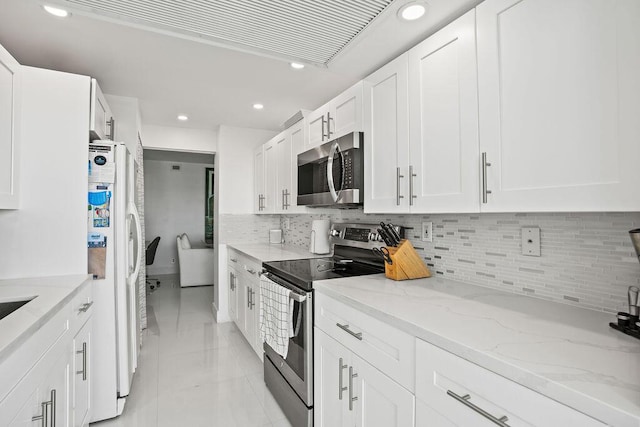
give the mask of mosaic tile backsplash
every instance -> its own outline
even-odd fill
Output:
[[[218,229],[219,237],[219,244],[236,243],[269,243],[269,230],[280,228],[280,215],[274,215],[233,214],[221,214],[218,219],[219,225]]]
[[[413,228],[407,231],[408,237],[429,266],[433,275],[440,275],[455,280],[601,311],[614,312],[627,310],[627,288],[632,285],[640,287],[640,264],[631,244],[628,231],[640,227],[640,213],[532,213],[421,215],[364,214],[360,209],[325,213],[282,216],[281,221],[285,243],[303,247],[309,247],[311,220],[325,217],[334,222],[378,223],[382,221]],[[521,253],[521,227],[539,227],[541,231],[541,257],[525,256]],[[420,237],[422,222],[433,222],[433,242],[423,242]]]

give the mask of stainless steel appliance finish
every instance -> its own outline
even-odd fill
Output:
[[[334,252],[332,257],[324,258],[276,261],[263,263],[264,275],[279,285],[292,290],[295,300],[293,317],[294,321],[294,329],[300,331],[290,340],[288,356],[284,359],[268,345],[264,343],[264,376],[267,387],[272,393],[293,426],[313,427],[313,281],[380,273],[384,273],[384,261],[371,250],[384,245],[377,231],[379,224],[333,224],[330,231],[330,239],[333,244]],[[403,228],[397,226],[396,230],[403,236]],[[343,325],[346,331],[349,326]]]
[[[636,253],[640,262],[640,229],[636,229],[629,231],[630,237]]]
[[[355,132],[343,136],[312,149],[298,155],[298,190],[297,201],[298,205],[313,206],[330,206],[346,208],[357,206],[363,204],[364,167],[363,144],[363,133]]]

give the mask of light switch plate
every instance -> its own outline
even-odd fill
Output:
[[[421,240],[427,242],[433,242],[432,237],[433,239],[432,232],[432,222],[423,222],[422,225],[422,236]]]
[[[528,256],[541,256],[540,229],[539,227],[523,227],[521,230],[522,250],[522,254]]]

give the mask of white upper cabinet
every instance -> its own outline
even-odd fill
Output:
[[[364,184],[365,188],[364,211],[369,212],[408,212],[408,186],[406,178],[409,161],[409,134],[408,89],[408,54],[405,53],[364,79],[364,110],[365,148],[364,152],[365,162]]]
[[[640,3],[636,0],[486,0],[477,7],[478,68],[481,153],[486,153],[486,203],[482,203],[482,211],[493,212],[520,211],[635,211],[640,209],[640,86]]]
[[[363,90],[362,82],[358,82],[330,101],[321,107],[309,114],[307,122],[307,141],[304,151],[315,147],[329,141],[354,131],[362,131],[362,127],[363,105],[362,101]]]
[[[412,212],[431,213],[462,212],[479,212],[478,105],[475,23],[475,10],[472,10],[409,51],[409,68],[410,154],[409,169],[404,169],[403,174],[409,182],[409,204]]]
[[[406,53],[383,67],[364,80],[365,166],[365,212],[395,212],[430,213],[439,212],[479,212],[479,187],[477,86],[475,40],[475,12],[471,11]]]
[[[253,158],[254,164],[254,213],[262,213],[264,209],[265,188],[264,163],[264,152],[263,145],[261,145],[254,150]]]
[[[19,205],[20,149],[21,91],[21,65],[0,45],[0,209],[17,209]]]
[[[97,139],[104,140],[114,140],[115,126],[115,120],[108,104],[96,80],[97,79],[91,79],[91,94],[90,129],[90,139],[93,140]]]
[[[264,196],[262,213],[274,213],[277,209],[279,200],[277,196],[277,179],[278,159],[277,146],[285,140],[285,135],[281,133],[264,145]]]

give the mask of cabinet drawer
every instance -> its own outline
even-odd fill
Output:
[[[359,311],[317,292],[315,306],[315,324],[322,330],[379,370],[387,375],[409,390],[414,392],[415,386],[415,338],[408,334]]]
[[[487,416],[496,418],[507,417],[505,423],[512,427],[523,426],[558,426],[562,425],[588,427],[606,425],[584,414],[448,352],[421,340],[416,340],[416,397],[419,401],[426,402],[428,411],[437,413],[438,417],[428,417],[428,423],[419,415],[417,426],[440,426],[457,425],[496,426]],[[488,415],[482,415],[478,410],[483,410]],[[442,421],[433,424],[434,418]],[[464,402],[459,400],[464,397]]]
[[[228,264],[234,268],[236,272],[240,274],[244,274],[248,277],[258,278],[258,274],[262,269],[262,262],[233,249],[228,249]]]
[[[74,333],[83,326],[91,315],[93,311],[92,285],[89,280],[88,282],[82,285],[82,288],[72,300],[70,304],[71,313],[70,320],[71,321],[70,328]]]

